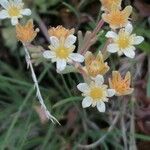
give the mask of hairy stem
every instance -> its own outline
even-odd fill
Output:
[[[90,44],[93,39],[96,38],[97,33],[98,33],[104,24],[104,21],[101,19],[98,23],[96,27],[93,31],[89,36],[89,37],[84,44],[84,46],[79,50],[80,54],[85,54],[90,47],[92,45]]]
[[[49,120],[50,119],[53,123],[58,122],[56,123],[60,124],[56,118],[52,115],[51,114],[48,110],[45,104],[40,91],[37,78],[32,64],[30,55],[28,50],[25,44],[22,45],[24,45],[24,49],[25,53],[26,57],[25,55],[26,59],[27,67],[30,68],[32,76],[32,77],[34,84],[34,85],[36,89],[36,95],[41,105],[41,108],[44,110],[45,114]]]

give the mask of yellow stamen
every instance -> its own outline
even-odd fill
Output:
[[[94,100],[101,99],[104,95],[104,89],[100,87],[92,87],[90,93],[90,97]]]
[[[16,6],[11,6],[8,10],[8,14],[12,17],[19,16],[20,14],[20,9]]]
[[[56,57],[60,58],[61,59],[67,59],[70,53],[70,49],[66,48],[62,46],[62,47],[57,48],[56,51]]]
[[[117,42],[119,46],[120,49],[124,49],[130,46],[130,36],[124,32],[120,32],[119,37]]]

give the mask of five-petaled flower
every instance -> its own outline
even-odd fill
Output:
[[[121,1],[123,0],[100,0],[100,1],[102,5],[101,9],[105,11],[109,12],[113,9],[121,9]]]
[[[137,45],[141,43],[142,41],[143,43],[144,38],[141,36],[136,36],[136,34],[131,34],[133,29],[132,25],[129,23],[126,27],[120,30],[118,34],[112,31],[107,32],[106,37],[111,38],[112,38],[112,43],[107,46],[107,50],[111,53],[113,53],[117,52],[119,56],[123,54],[127,56],[127,57],[134,58],[135,54],[134,50],[135,50],[134,44],[135,45]]]
[[[90,84],[85,83],[81,83],[77,85],[77,88],[82,92],[84,93],[82,95],[85,97],[82,102],[82,107],[84,108],[88,107],[92,105],[93,107],[97,106],[98,111],[101,112],[105,112],[106,106],[105,108],[105,103],[103,102],[108,102],[108,97],[112,97],[115,93],[115,90],[113,89],[108,89],[108,86],[104,84],[102,83],[104,83],[104,79],[102,75],[97,75],[95,79],[94,77],[94,80],[90,82]]]
[[[109,84],[110,88],[111,88],[115,89],[116,93],[116,96],[128,95],[132,93],[133,92],[133,88],[130,88],[131,80],[131,76],[130,72],[127,72],[124,78],[125,79],[123,79],[118,71],[113,71],[112,74],[112,79],[109,78]]]
[[[132,7],[131,6],[127,6],[124,10],[114,9],[113,9],[108,13],[106,13],[102,14],[102,16],[103,20],[109,24],[112,29],[116,29],[124,27],[128,24],[129,15],[130,16],[132,11]]]
[[[54,36],[50,37],[50,39],[51,45],[49,46],[50,50],[46,50],[43,54],[44,57],[48,59],[51,59],[52,62],[56,62],[56,67],[58,72],[63,71],[66,67],[67,63],[72,63],[73,61],[78,62],[82,62],[84,61],[84,57],[81,55],[77,53],[73,53],[74,49],[75,49],[75,45],[74,44],[76,41],[76,37],[74,35],[70,35],[66,38],[62,37],[59,39],[58,38]]]
[[[14,25],[18,24],[18,18],[22,18],[24,14],[25,15],[27,16],[31,15],[31,10],[27,8],[25,10],[23,7],[24,3],[22,3],[22,0],[12,0],[14,1],[10,0],[11,1],[5,0],[0,0],[0,4],[4,9],[0,11],[0,19],[10,18],[11,20],[12,25]]]
[[[108,67],[107,62],[104,62],[102,53],[100,52],[96,55],[98,56],[94,56],[91,52],[88,51],[85,56],[85,68],[84,68],[88,75],[92,77],[95,77],[99,74],[104,75],[109,69],[109,65]]]
[[[69,35],[73,35],[75,31],[74,29],[68,30],[70,29],[67,29],[62,26],[58,26],[55,28],[56,27],[51,27],[48,31],[48,33],[50,37],[53,36],[57,37],[59,39],[63,37],[63,38],[67,38]]]
[[[24,25],[17,24],[16,27],[16,35],[17,39],[23,43],[31,43],[33,41],[37,34],[38,30],[39,29],[34,30],[34,26],[32,18],[31,20],[30,20],[25,24],[27,25],[22,26]]]

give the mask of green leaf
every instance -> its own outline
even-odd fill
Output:
[[[6,46],[10,48],[11,50],[15,50],[17,46],[17,41],[16,37],[15,28],[9,27],[11,28],[6,27],[8,28],[4,28],[2,31],[2,35],[5,41]]]
[[[150,53],[150,43],[145,41],[146,42],[144,42],[137,47],[140,48],[143,52],[148,53]]]

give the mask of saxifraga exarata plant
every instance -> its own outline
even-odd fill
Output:
[[[84,98],[82,102],[82,107],[86,108],[90,106],[95,107],[96,105],[98,112],[105,112],[106,110],[105,102],[109,102],[109,98],[113,96],[122,96],[131,94],[135,90],[131,86],[131,73],[127,72],[124,78],[121,75],[119,71],[112,71],[112,78],[109,78],[109,85],[104,84],[105,80],[105,75],[110,69],[106,60],[111,53],[117,53],[119,56],[124,55],[130,59],[133,59],[135,56],[135,46],[143,42],[144,38],[132,33],[133,27],[131,21],[130,16],[132,12],[132,6],[127,6],[123,9],[121,6],[121,0],[100,0],[102,4],[101,10],[103,11],[102,18],[92,32],[87,31],[84,37],[81,31],[78,31],[78,49],[75,45],[76,40],[77,42],[77,37],[74,35],[75,31],[74,29],[67,29],[62,26],[52,27],[47,31],[49,38],[50,45],[48,46],[49,50],[44,50],[42,46],[38,47],[30,43],[36,38],[39,29],[34,29],[33,19],[30,19],[25,25],[21,25],[19,20],[24,16],[31,16],[31,10],[23,8],[24,3],[20,0],[0,0],[0,4],[3,8],[0,12],[0,19],[11,19],[11,23],[16,29],[16,35],[17,39],[21,42],[25,52],[25,57],[28,68],[30,68],[32,77],[35,87],[37,91],[37,97],[48,119],[50,119],[53,123],[57,122],[59,125],[59,122],[48,110],[45,104],[40,91],[36,75],[34,70],[33,63],[37,65],[43,61],[41,60],[51,60],[52,63],[56,63],[56,69],[57,73],[62,74],[74,72],[78,72],[83,78],[85,82],[77,84],[77,89],[82,92],[82,95]],[[90,47],[97,42],[97,35],[103,27],[105,22],[109,24],[110,30],[106,34],[108,41],[106,47],[102,52],[100,49],[96,55],[90,52]],[[106,57],[105,55],[106,51],[109,55]],[[77,49],[76,54],[74,51]]]

